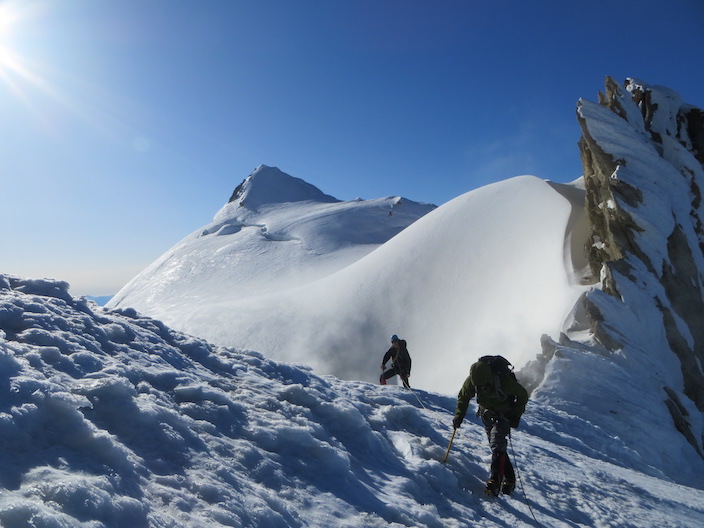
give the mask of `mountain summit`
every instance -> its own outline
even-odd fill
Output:
[[[215,215],[212,222],[194,232],[169,250],[122,289],[107,306],[114,307],[133,307],[145,313],[155,314],[177,326],[183,327],[192,316],[205,314],[214,305],[223,301],[241,303],[244,310],[252,304],[252,299],[302,286],[339,271],[365,256],[436,207],[430,204],[417,203],[397,196],[368,200],[340,201],[301,179],[293,177],[275,168],[261,165],[236,188],[229,201]],[[232,340],[221,337],[217,341],[232,344]]]
[[[301,179],[290,176],[277,168],[260,165],[235,189],[229,201],[230,203],[234,202],[238,205],[254,210],[263,205],[270,205],[282,203],[308,201],[324,203],[333,203],[341,201],[325,194],[316,187]]]

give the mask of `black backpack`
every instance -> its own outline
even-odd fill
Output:
[[[485,355],[487,356],[480,357],[478,361],[490,365],[493,376],[496,377],[511,376],[515,379],[515,375],[513,372],[514,367],[509,361],[502,356],[498,355],[493,356],[491,355]]]
[[[499,400],[505,400],[506,396],[503,391],[501,385],[501,378],[509,376],[516,381],[516,377],[513,371],[514,367],[509,361],[502,356],[498,355],[494,356],[488,355],[480,357],[478,361],[490,365],[494,382],[494,386]]]

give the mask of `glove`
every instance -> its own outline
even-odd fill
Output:
[[[453,420],[453,426],[456,430],[457,429],[460,427],[463,420],[463,418],[458,416],[455,416]]]

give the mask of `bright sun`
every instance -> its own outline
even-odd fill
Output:
[[[20,50],[31,40],[26,37],[28,27],[36,29],[36,22],[48,9],[49,4],[45,1],[31,0],[0,0],[0,89],[4,86],[10,94],[29,108],[34,108],[30,100],[32,91],[37,88],[46,93],[53,96],[53,91],[49,84],[35,68],[32,62],[26,59]]]
[[[15,24],[18,18],[16,4],[10,2],[6,2],[0,5],[0,37],[4,36],[9,32]]]
[[[0,1],[0,79],[17,93],[20,81],[36,82],[37,76],[32,74],[26,62],[17,51],[17,44],[21,35],[22,23],[37,16],[44,5],[36,2],[13,0]]]
[[[88,98],[105,102],[109,97],[99,90],[99,86],[67,73],[62,67],[66,54],[57,51],[61,49],[65,52],[70,46],[62,46],[66,28],[64,17],[56,0],[0,0],[0,109],[9,108],[26,116],[27,111],[32,118],[30,122],[39,126],[42,132],[56,133],[59,127],[70,118],[78,118],[101,130],[106,130],[116,121],[109,112],[115,112],[115,105],[110,106],[108,112],[101,106],[87,103]]]
[[[8,1],[0,4],[0,75],[6,82],[10,82],[10,76],[13,72],[18,73],[21,69],[21,62],[17,55],[12,51],[12,39],[15,29],[20,18],[19,6],[16,2]]]

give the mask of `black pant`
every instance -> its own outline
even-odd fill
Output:
[[[490,479],[498,483],[503,479],[511,483],[515,482],[515,473],[508,455],[508,443],[507,438],[510,433],[510,425],[509,420],[496,412],[487,410],[482,415],[482,420],[484,424],[492,455],[491,469]]]
[[[408,375],[402,374],[395,366],[385,371],[381,376],[381,379],[387,380],[393,376],[398,375],[401,377],[404,387],[409,388],[411,387],[408,381]]]

